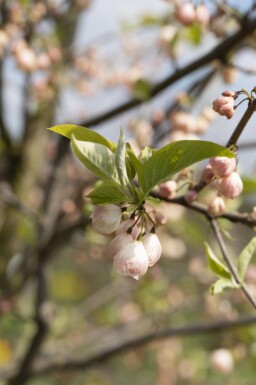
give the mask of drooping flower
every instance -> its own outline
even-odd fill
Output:
[[[162,253],[162,247],[160,242],[156,234],[154,233],[147,233],[143,238],[142,242],[148,256],[149,262],[149,266],[153,266],[160,258]]]
[[[133,242],[133,238],[130,234],[124,233],[119,233],[110,243],[108,249],[108,253],[110,257],[114,257],[122,248],[129,244]]]
[[[114,257],[114,262],[113,266],[117,273],[123,276],[131,276],[135,279],[139,279],[143,275],[145,274],[148,268],[149,262],[148,256],[146,251],[141,241],[136,241],[123,247]]]
[[[92,225],[95,230],[96,231],[100,234],[107,235],[105,234],[110,234],[116,231],[118,228],[120,224],[122,216],[122,213],[121,208],[115,205],[111,204],[109,205],[101,206],[97,206],[91,216],[92,220]]]

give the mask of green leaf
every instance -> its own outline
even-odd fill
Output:
[[[108,148],[112,151],[114,151],[116,147],[116,144],[108,140],[101,135],[94,131],[85,127],[80,126],[71,124],[66,124],[62,125],[59,125],[48,128],[48,129],[66,137],[70,139],[71,140],[73,134],[77,140],[91,142],[100,144]]]
[[[102,179],[108,179],[118,181],[118,177],[117,172],[115,165],[115,156],[113,152],[109,149],[103,145],[96,143],[77,140],[73,135],[71,141],[73,150],[75,154],[78,158],[93,174]]]
[[[234,154],[229,150],[224,147],[214,143],[206,141],[194,140],[183,140],[181,141],[173,142],[154,152],[152,156],[146,161],[142,167],[137,170],[138,174],[138,179],[142,189],[147,195],[152,189],[152,188],[169,179],[174,174],[193,164],[202,160],[216,156],[224,156],[229,158],[234,157]]]
[[[133,166],[137,173],[142,172],[142,170],[143,166],[141,162],[135,154],[129,142],[128,144],[127,142],[126,146],[127,150],[127,154]]]
[[[123,187],[127,187],[130,188],[130,182],[127,174],[126,165],[126,145],[124,141],[124,137],[123,132],[124,131],[120,130],[120,135],[118,143],[115,154],[115,162],[120,182]]]
[[[252,194],[256,192],[256,179],[254,178],[243,178],[243,193],[246,194]]]
[[[211,294],[215,295],[218,294],[222,293],[224,290],[232,288],[239,288],[239,285],[234,284],[231,279],[220,278],[220,279],[215,282],[215,283],[211,285],[210,290]]]
[[[255,253],[256,247],[256,237],[253,237],[249,243],[246,246],[241,253],[238,258],[237,267],[237,272],[240,279],[242,281],[244,280],[247,269],[250,262],[250,261]]]
[[[116,204],[124,202],[129,202],[131,198],[131,197],[127,195],[117,183],[110,181],[104,181],[89,194],[88,195],[88,196],[92,201],[93,204],[97,205],[108,204],[112,204],[110,203]]]
[[[151,85],[147,80],[143,79],[138,79],[133,85],[132,90],[134,97],[141,100],[145,100],[149,99],[151,92]]]
[[[231,275],[227,268],[226,267],[216,256],[213,251],[207,243],[205,241],[205,245],[206,255],[207,255],[210,269],[218,276],[223,278],[230,279],[231,279]]]

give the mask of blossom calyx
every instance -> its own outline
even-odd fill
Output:
[[[141,241],[136,241],[123,247],[114,257],[114,268],[119,275],[126,276],[131,276],[135,279],[139,279],[143,275],[145,274],[147,270],[149,265],[149,261],[147,253]]]
[[[115,205],[111,204],[107,205],[97,206],[91,216],[92,220],[92,225],[96,232],[103,235],[111,234],[117,230],[120,224],[122,216],[122,213],[121,208]]]

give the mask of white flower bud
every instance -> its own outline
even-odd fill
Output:
[[[232,199],[233,199],[240,195],[243,190],[243,183],[238,173],[236,172],[232,172],[231,174],[221,179],[220,185],[219,192],[227,198]]]
[[[182,4],[176,8],[175,17],[176,15],[176,20],[180,22],[182,24],[188,26],[186,25],[191,25],[195,20],[195,9],[193,5],[194,4],[186,3],[184,4]]]
[[[139,279],[143,275],[145,274],[148,268],[149,261],[148,256],[142,242],[136,241],[130,244],[129,244],[123,248],[115,255],[114,260],[114,268],[116,272],[123,276],[131,276],[135,279]]]
[[[133,238],[130,234],[124,233],[122,233],[118,235],[110,242],[108,249],[108,253],[110,257],[114,257],[123,247],[133,242]]]
[[[122,212],[120,208],[119,207],[112,204],[104,206],[97,206],[91,216],[92,220],[92,225],[96,232],[97,232],[104,235],[106,234],[110,234],[116,231],[118,228],[120,224],[122,216]]]
[[[210,159],[209,163],[215,176],[224,177],[229,175],[235,170],[236,166],[236,158],[219,157],[215,157]]]
[[[223,214],[224,213],[226,208],[225,205],[224,199],[221,197],[218,196],[213,199],[213,201],[209,204],[208,209],[209,213],[213,215]]]
[[[177,188],[177,182],[172,180],[165,182],[159,185],[159,193],[162,197],[166,198],[171,199],[175,197],[175,195]]]
[[[147,253],[149,261],[149,266],[153,266],[160,258],[162,253],[162,247],[160,242],[156,234],[152,233],[151,233],[144,235],[142,242]]]

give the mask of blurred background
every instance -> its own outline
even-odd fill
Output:
[[[208,16],[188,25],[177,16],[178,1],[150,0],[46,0],[0,0],[0,7],[0,245],[0,385],[55,385],[61,381],[63,385],[153,384],[158,385],[216,385],[225,380],[227,385],[254,385],[256,370],[256,319],[246,316],[235,329],[230,326],[236,319],[252,312],[241,291],[228,291],[220,296],[212,296],[208,288],[216,279],[208,267],[204,249],[205,239],[218,250],[212,236],[210,226],[204,217],[177,204],[161,203],[156,208],[166,216],[166,223],[158,233],[164,251],[161,260],[139,281],[117,276],[107,253],[108,239],[95,233],[89,219],[94,207],[86,197],[95,182],[94,177],[74,157],[67,140],[46,129],[56,124],[71,123],[89,127],[116,142],[121,126],[127,139],[137,153],[146,146],[157,148],[174,140],[199,138],[225,145],[245,110],[245,104],[240,105],[231,121],[219,116],[211,109],[212,102],[224,91],[246,89],[250,92],[255,85],[255,42],[256,18],[254,1],[194,1],[194,7],[204,3]],[[245,195],[227,204],[229,209],[251,212],[255,204],[255,125],[252,117],[239,143],[239,170],[245,181]],[[221,219],[221,224],[231,255],[236,257],[254,234],[253,229]],[[247,274],[248,285],[255,294],[256,265],[252,263]],[[204,162],[188,171],[191,178],[198,181]],[[200,195],[200,200],[206,204],[212,199],[212,191]],[[180,113],[185,114],[185,122],[179,120]],[[208,331],[202,329],[205,324],[210,326]],[[192,127],[186,124],[187,120],[193,121]]]

